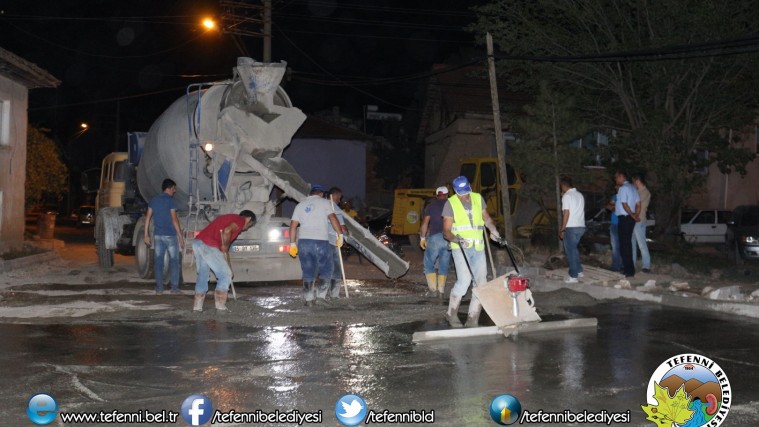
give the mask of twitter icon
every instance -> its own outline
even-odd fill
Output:
[[[335,411],[336,419],[342,424],[346,426],[355,426],[361,423],[364,419],[366,417],[367,411],[366,403],[362,397],[354,394],[346,394],[337,400]]]

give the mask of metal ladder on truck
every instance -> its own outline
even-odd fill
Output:
[[[211,86],[213,83],[201,83],[188,85],[186,94],[187,104],[189,157],[189,163],[188,213],[185,230],[185,246],[183,250],[183,260],[192,253],[191,245],[187,243],[195,238],[197,232],[199,215],[204,206],[215,204],[216,200],[209,202],[200,199],[198,177],[200,173],[200,160],[201,152],[205,153],[199,138],[201,112],[201,100],[204,86]],[[192,88],[197,88],[197,106],[195,111],[190,111],[190,92]],[[190,267],[194,262],[194,256],[190,258]],[[197,118],[193,123],[193,117]]]

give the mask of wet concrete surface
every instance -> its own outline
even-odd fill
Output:
[[[759,370],[756,356],[759,340],[759,322],[743,318],[688,312],[639,303],[619,301],[566,308],[572,315],[599,318],[599,330],[518,337],[514,340],[499,337],[418,345],[410,343],[413,331],[442,326],[436,315],[424,321],[374,325],[371,317],[359,322],[296,327],[286,326],[251,327],[214,318],[178,319],[100,319],[76,323],[0,324],[0,375],[6,385],[0,392],[0,417],[3,425],[31,425],[24,412],[27,399],[33,394],[46,391],[56,398],[63,411],[179,410],[182,401],[192,393],[204,394],[222,411],[288,410],[323,411],[323,425],[339,425],[334,414],[335,401],[346,392],[362,395],[372,410],[435,410],[435,426],[496,426],[486,411],[492,398],[503,393],[513,394],[530,411],[601,410],[630,413],[633,426],[652,425],[639,407],[646,402],[646,386],[655,369],[669,357],[682,353],[699,353],[714,359],[729,376],[734,399],[724,426],[759,426]],[[180,417],[176,425],[186,425]]]

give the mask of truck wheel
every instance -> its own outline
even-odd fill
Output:
[[[105,226],[103,221],[97,221],[96,230],[96,249],[99,263],[100,267],[108,268],[113,267],[114,263],[114,250],[106,249],[105,244]]]
[[[144,225],[140,225],[135,231],[135,235],[137,236],[135,247],[135,259],[138,276],[143,279],[153,278],[154,256],[153,250],[145,243],[142,237],[144,234]]]

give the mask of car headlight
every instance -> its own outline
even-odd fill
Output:
[[[750,244],[754,244],[759,243],[759,238],[752,236],[741,236],[741,239],[740,239],[742,243]]]
[[[280,239],[282,235],[281,231],[278,229],[273,229],[269,231],[268,236],[268,240],[271,241],[275,241]]]

